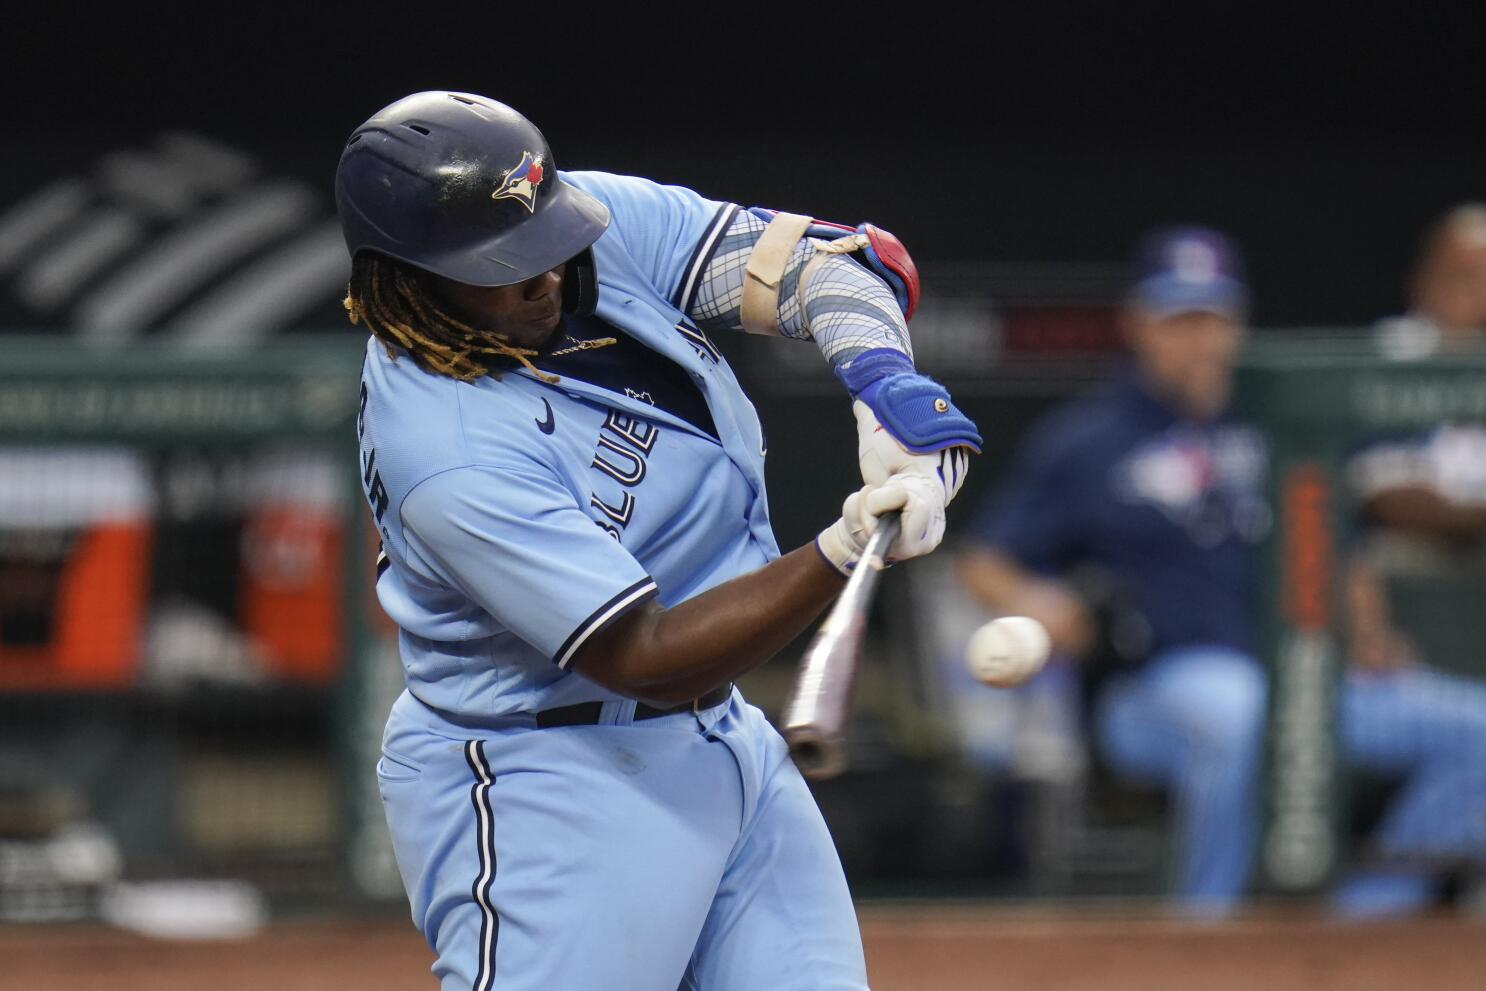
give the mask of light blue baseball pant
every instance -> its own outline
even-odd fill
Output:
[[[1177,820],[1178,870],[1177,893],[1186,907],[1197,914],[1221,914],[1232,909],[1247,884],[1257,847],[1260,816],[1258,787],[1267,707],[1267,678],[1256,659],[1227,647],[1187,647],[1161,653],[1137,673],[1112,684],[1102,695],[1097,712],[1099,741],[1108,762],[1121,773],[1164,784],[1173,791]],[[1410,668],[1379,675],[1351,670],[1341,683],[1337,704],[1342,755],[1352,767],[1402,776],[1404,784],[1371,842],[1380,855],[1398,861],[1399,869],[1358,872],[1344,877],[1333,893],[1334,910],[1351,917],[1412,912],[1430,905],[1439,885],[1433,866],[1445,859],[1486,861],[1486,684],[1421,668]]]
[[[1185,908],[1199,915],[1221,915],[1231,910],[1242,894],[1253,861],[1259,822],[1259,784],[1267,706],[1267,678],[1258,660],[1229,647],[1181,647],[1163,652],[1135,673],[1112,681],[1101,694],[1096,707],[1096,731],[1105,761],[1119,773],[1166,786],[1170,790],[1176,819],[1177,893]]]
[[[1438,866],[1472,861],[1486,866],[1486,683],[1415,666],[1381,674],[1356,671],[1347,678],[1338,705],[1343,753],[1358,768],[1403,777],[1402,785],[1369,843],[1372,855],[1395,866],[1353,871],[1343,876],[1333,893],[1333,908],[1343,916],[1361,918],[1404,913],[1430,907],[1439,892]]]
[[[786,991],[862,991],[867,988],[861,939],[846,883],[828,831],[782,740],[760,713],[737,695],[715,708],[631,723],[632,703],[606,703],[610,724],[535,729],[530,715],[468,732],[447,723],[406,693],[394,704],[377,773],[398,862],[416,924],[437,956],[432,969],[446,991],[559,991],[598,988],[616,991]]]

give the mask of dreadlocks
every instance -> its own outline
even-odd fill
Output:
[[[482,332],[461,321],[436,304],[426,290],[416,269],[375,252],[363,251],[356,254],[344,304],[352,324],[363,324],[386,347],[389,357],[396,358],[394,347],[402,347],[421,369],[467,382],[474,381],[491,370],[474,355],[491,355],[512,358],[549,384],[558,378],[537,370],[528,359],[538,352],[511,346],[488,332]]]

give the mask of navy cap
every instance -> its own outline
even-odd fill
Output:
[[[1241,321],[1247,308],[1249,294],[1246,286],[1241,257],[1232,242],[1219,232],[1204,228],[1190,227],[1158,230],[1143,238],[1137,256],[1137,279],[1129,294],[1131,302],[1159,316],[1198,311],[1213,313]]]
[[[590,270],[585,252],[608,228],[611,213],[604,203],[562,179],[545,136],[516,110],[487,97],[443,90],[412,94],[384,108],[356,129],[347,141],[335,174],[335,194],[343,233],[351,256],[368,249],[463,284],[491,287],[519,283],[568,262]]]

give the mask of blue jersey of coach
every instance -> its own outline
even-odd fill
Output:
[[[1150,626],[1149,657],[1170,648],[1194,645],[1220,645],[1252,652],[1256,545],[1268,531],[1270,513],[1264,493],[1266,455],[1262,437],[1254,429],[1225,415],[1209,422],[1181,416],[1129,371],[1081,400],[1054,413],[1035,430],[1002,488],[975,519],[976,534],[1038,572],[1053,578],[1090,561],[1120,577],[1129,602]]]
[[[1166,786],[1172,797],[1180,856],[1173,888],[1186,910],[1208,917],[1232,911],[1245,890],[1259,847],[1260,777],[1270,682],[1254,641],[1257,545],[1272,528],[1265,495],[1266,447],[1255,431],[1226,413],[1248,300],[1236,248],[1218,232],[1178,228],[1149,238],[1124,313],[1132,370],[1092,396],[1053,415],[1036,434],[998,500],[979,521],[984,541],[966,572],[987,603],[1039,607],[1080,598],[1077,578],[1059,590],[1057,578],[1091,565],[1118,582],[1113,598],[1089,582],[1090,601],[1078,606],[1091,628],[1100,622],[1087,607],[1104,604],[1143,617],[1151,635],[1146,645],[1116,644],[1116,629],[1091,654],[1126,654],[1123,670],[1102,672],[1091,713],[1091,737],[1114,772]],[[1355,662],[1360,650],[1395,650],[1374,630],[1349,638],[1353,658],[1339,682],[1336,703],[1337,747],[1348,765],[1405,780],[1367,844],[1369,856],[1344,873],[1331,894],[1334,911],[1357,918],[1416,911],[1429,906],[1439,891],[1445,851],[1462,862],[1486,863],[1481,796],[1486,794],[1486,686],[1438,672],[1397,653],[1369,663]],[[1416,440],[1403,448],[1382,444],[1361,455],[1350,474],[1374,493],[1430,480],[1398,472],[1428,464]],[[1076,634],[1064,642],[1078,650]]]

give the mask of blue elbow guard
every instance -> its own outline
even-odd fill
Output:
[[[906,449],[915,453],[928,453],[956,446],[967,446],[979,454],[982,440],[976,425],[954,405],[947,390],[937,382],[916,372],[906,355],[890,349],[875,349],[857,356],[836,372],[854,399],[862,400],[872,411],[884,428]]]

